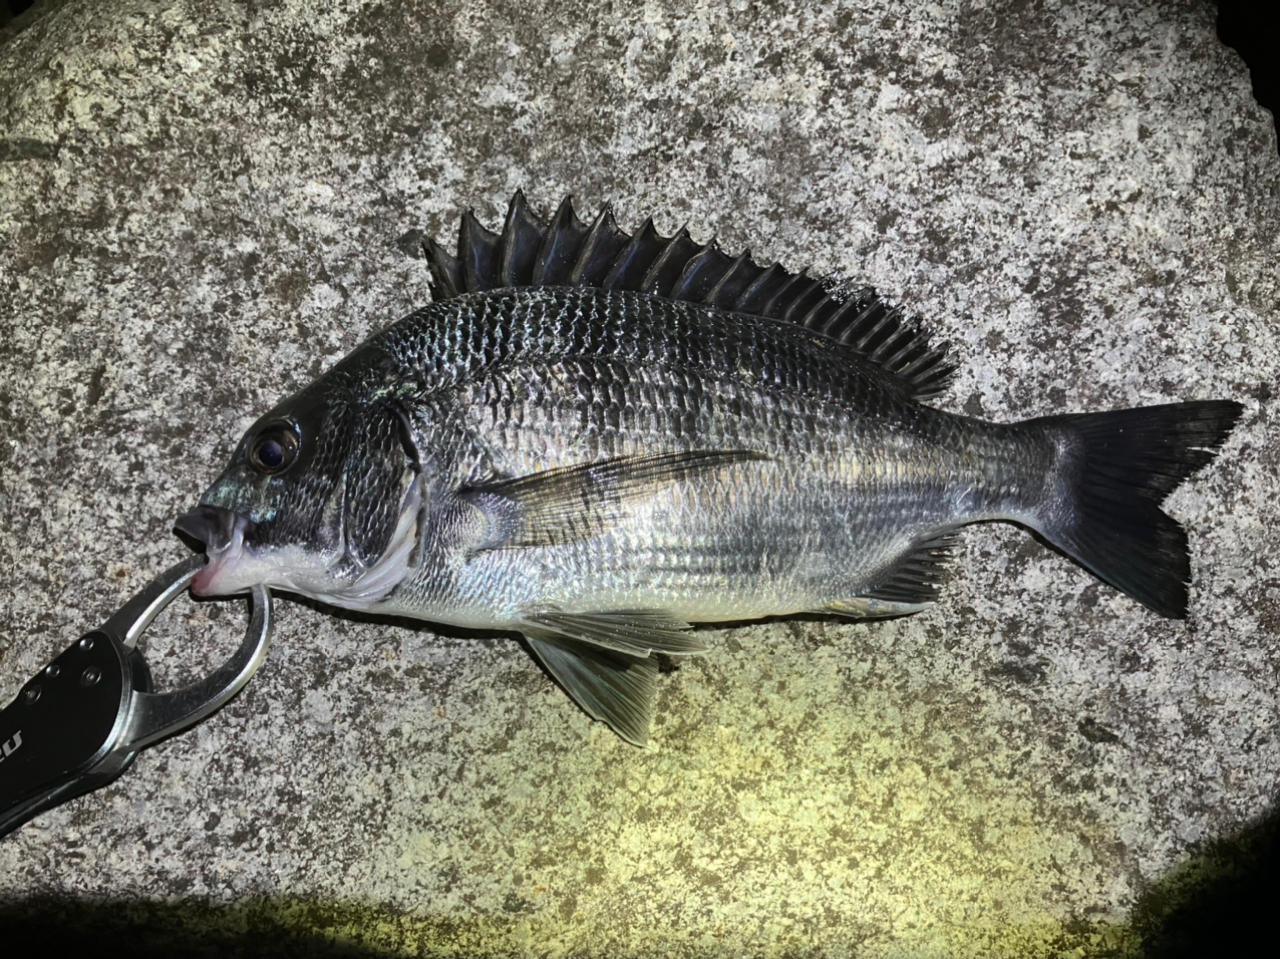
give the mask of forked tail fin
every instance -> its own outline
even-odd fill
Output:
[[[1244,407],[1234,401],[1197,401],[1100,413],[1044,417],[1025,424],[1044,428],[1059,441],[1061,470],[1055,496],[1041,506],[1033,526],[1054,544],[1105,581],[1165,617],[1184,618],[1187,612],[1190,565],[1186,533],[1180,524],[1161,509],[1162,502],[1183,481],[1210,462],[1238,420]]]

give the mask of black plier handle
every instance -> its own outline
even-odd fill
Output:
[[[11,704],[0,712],[0,836],[6,835],[41,812],[111,782],[125,771],[140,749],[197,724],[226,703],[248,682],[265,658],[271,634],[271,597],[266,587],[254,587],[251,594],[252,609],[245,639],[235,654],[209,676],[194,684],[170,693],[153,693],[150,672],[136,644],[138,637],[176,596],[184,591],[206,560],[201,554],[176,565],[153,580],[99,628],[85,634],[28,681]]]

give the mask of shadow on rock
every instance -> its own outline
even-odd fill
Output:
[[[1264,821],[1234,837],[1207,845],[1199,854],[1175,870],[1143,898],[1134,914],[1133,925],[1142,938],[1145,959],[1199,959],[1206,956],[1259,955],[1257,944],[1274,940],[1276,902],[1280,902],[1280,849],[1276,843],[1280,834],[1280,810],[1274,810]]]
[[[6,955],[28,954],[26,949],[86,956],[102,950],[139,957],[270,956],[346,957],[375,959],[403,955],[491,955],[494,942],[505,940],[511,923],[496,917],[444,918],[408,914],[380,904],[358,904],[262,898],[226,907],[192,902],[85,901],[49,896],[0,903],[0,938]],[[1255,943],[1269,941],[1274,921],[1272,911],[1280,895],[1280,813],[1278,809],[1265,821],[1228,840],[1213,843],[1167,877],[1141,900],[1128,929],[1108,937],[1114,947],[1093,955],[1153,959],[1190,959],[1213,955],[1253,955]]]
[[[24,949],[67,955],[111,954],[138,957],[214,957],[223,955],[346,957],[374,959],[403,954],[403,941],[370,944],[388,924],[387,910],[369,907],[281,900],[263,900],[223,907],[194,903],[151,903],[131,901],[79,901],[48,896],[0,903],[0,936],[6,955],[37,954]],[[440,928],[441,943],[455,943],[465,929]],[[427,943],[418,943],[426,956],[433,952]]]

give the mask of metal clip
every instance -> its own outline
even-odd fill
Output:
[[[185,590],[207,559],[201,554],[176,565],[153,580],[99,628],[84,635],[27,682],[12,703],[0,712],[0,836],[6,835],[41,812],[111,782],[125,771],[139,750],[201,722],[238,693],[258,669],[266,655],[271,631],[271,597],[266,587],[256,586],[251,591],[252,610],[245,638],[238,650],[212,674],[189,686],[170,693],[153,693],[150,672],[135,643],[157,615]]]

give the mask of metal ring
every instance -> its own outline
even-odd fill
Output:
[[[265,659],[273,624],[271,594],[265,586],[257,585],[250,590],[252,608],[244,640],[235,653],[211,674],[196,683],[170,693],[133,693],[125,729],[113,752],[132,752],[197,724],[234,697],[249,681]],[[183,592],[206,562],[206,557],[197,554],[157,576],[101,627],[128,647],[132,647],[158,614]]]

